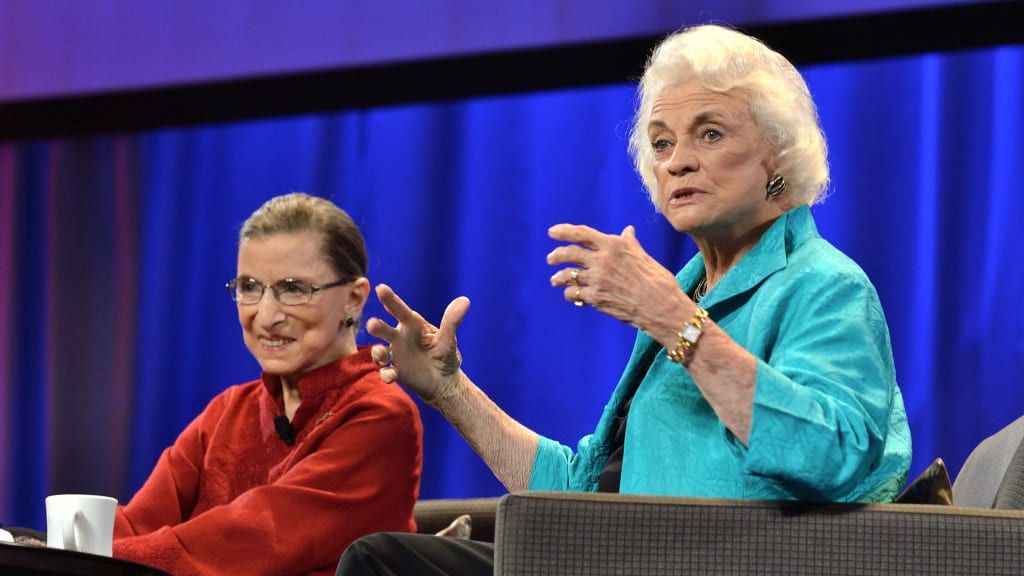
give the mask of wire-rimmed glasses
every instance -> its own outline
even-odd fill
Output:
[[[249,305],[259,303],[265,291],[269,287],[277,301],[283,305],[290,306],[304,305],[310,302],[314,294],[322,290],[351,283],[353,279],[345,279],[323,284],[313,284],[293,278],[285,278],[269,286],[251,277],[241,277],[230,280],[225,286],[231,299],[236,303]]]

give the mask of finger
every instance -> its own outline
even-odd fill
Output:
[[[579,268],[563,268],[550,277],[551,286],[560,286],[564,285],[573,286],[580,286],[585,284],[584,273],[585,271]]]
[[[396,328],[392,327],[380,319],[375,317],[372,317],[366,321],[366,328],[369,333],[375,337],[390,343],[394,341],[398,338],[399,332]]]
[[[377,364],[381,366],[385,366],[390,363],[391,357],[389,352],[389,348],[383,345],[378,344],[371,347],[371,359]]]
[[[620,236],[626,243],[642,250],[642,247],[636,235],[636,228],[632,225],[627,225],[623,230]]]
[[[575,286],[567,286],[563,292],[564,298],[568,301],[580,306],[588,302],[585,290],[587,288]]]
[[[460,296],[452,301],[447,307],[442,317],[439,330],[445,334],[450,334],[454,335],[455,332],[461,324],[467,312],[470,305],[470,300],[464,296]]]
[[[379,371],[380,376],[383,381],[388,384],[393,383],[398,380],[398,370],[393,366],[385,366],[387,367],[382,367]]]
[[[638,240],[635,227],[632,225],[627,225],[623,230],[620,237],[627,245],[630,245],[640,253],[647,255],[646,251]]]
[[[573,263],[586,268],[595,251],[576,245],[567,245],[556,248],[549,253],[546,260],[548,265],[556,265],[566,263]]]
[[[562,223],[550,227],[548,231],[549,237],[556,240],[575,243],[591,247],[595,247],[606,235],[591,227],[584,225],[578,225]]]
[[[412,324],[423,319],[420,315],[409,307],[388,285],[382,283],[377,285],[375,289],[378,299],[387,311],[390,314],[399,322],[405,324]]]

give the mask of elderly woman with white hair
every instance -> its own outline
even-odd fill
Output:
[[[675,275],[644,252],[630,226],[617,236],[579,225],[559,224],[549,229],[551,238],[565,243],[548,254],[548,264],[561,267],[550,279],[577,306],[587,305],[639,329],[632,356],[593,434],[583,438],[574,450],[532,432],[501,411],[462,371],[454,332],[469,307],[465,297],[454,300],[435,329],[385,286],[377,286],[378,297],[399,323],[393,327],[376,318],[367,323],[370,332],[390,343],[372,351],[385,381],[400,381],[440,411],[458,428],[509,490],[539,489],[780,500],[875,502],[892,501],[905,483],[912,446],[901,393],[896,383],[888,329],[876,291],[861,268],[818,235],[809,207],[822,197],[828,182],[826,146],[810,91],[792,63],[757,40],[733,30],[707,24],[669,35],[653,52],[641,82],[630,150],[653,203],[674,229],[693,238],[700,252]],[[379,534],[356,541],[343,557],[338,574],[490,574],[492,556],[485,544],[447,542],[422,536]]]

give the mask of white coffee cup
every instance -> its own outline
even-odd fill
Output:
[[[107,496],[73,494],[51,495],[46,498],[47,534],[47,547],[91,553],[110,557],[112,553],[112,541],[115,512],[117,500]]]

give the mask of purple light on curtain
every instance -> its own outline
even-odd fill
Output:
[[[0,27],[0,101],[82,94],[405,61],[660,34],[686,24],[711,20],[739,25],[802,20],[936,6],[979,3],[991,0],[769,0],[688,0],[682,3],[663,0],[559,0],[520,0],[516,2],[477,2],[457,0],[366,2],[355,0],[307,0],[303,2],[253,2],[249,0],[177,0],[173,2],[70,2],[63,0],[36,0],[32,2],[5,2]]]
[[[0,287],[12,286],[15,249],[13,235],[15,190],[14,171],[16,153],[13,146],[0,146]],[[10,290],[3,290],[0,302],[0,438],[11,438],[13,432],[10,428],[11,416],[11,403],[8,398],[11,390],[10,377],[11,356],[10,331],[12,320],[10,312],[12,305]],[[9,460],[7,441],[0,441],[0,494],[8,493],[7,481]],[[4,499],[0,498],[0,518],[4,517],[6,512]]]
[[[58,382],[56,376],[58,372],[60,333],[55,323],[61,320],[61,314],[55,314],[63,288],[57,279],[61,277],[60,249],[61,244],[59,212],[60,208],[60,178],[63,173],[63,153],[66,146],[62,141],[52,141],[46,148],[46,180],[42,188],[46,198],[44,212],[44,248],[39,251],[45,254],[43,286],[44,295],[41,316],[38,320],[44,328],[44,359],[41,365],[43,372],[43,397],[41,398],[45,420],[39,428],[43,434],[38,444],[47,456],[46,461],[40,460],[45,473],[41,474],[43,495],[51,494],[52,476],[45,472],[53,469],[61,455],[56,448],[60,433],[58,428],[62,415],[59,406],[54,401],[58,396]]]
[[[137,272],[139,265],[136,248],[138,240],[134,225],[137,212],[137,184],[133,169],[137,161],[134,152],[136,144],[131,137],[119,137],[114,140],[113,185],[114,216],[115,278],[112,284],[113,294],[119,302],[119,313],[114,314],[113,355],[110,413],[116,417],[109,419],[109,436],[111,453],[119,455],[128,453],[130,420],[116,415],[130,413],[132,409],[132,390],[134,386],[135,362],[136,351],[134,345],[138,288],[137,283]],[[124,458],[116,456],[109,459],[110,466],[106,473],[108,485],[122,487],[126,462]]]

